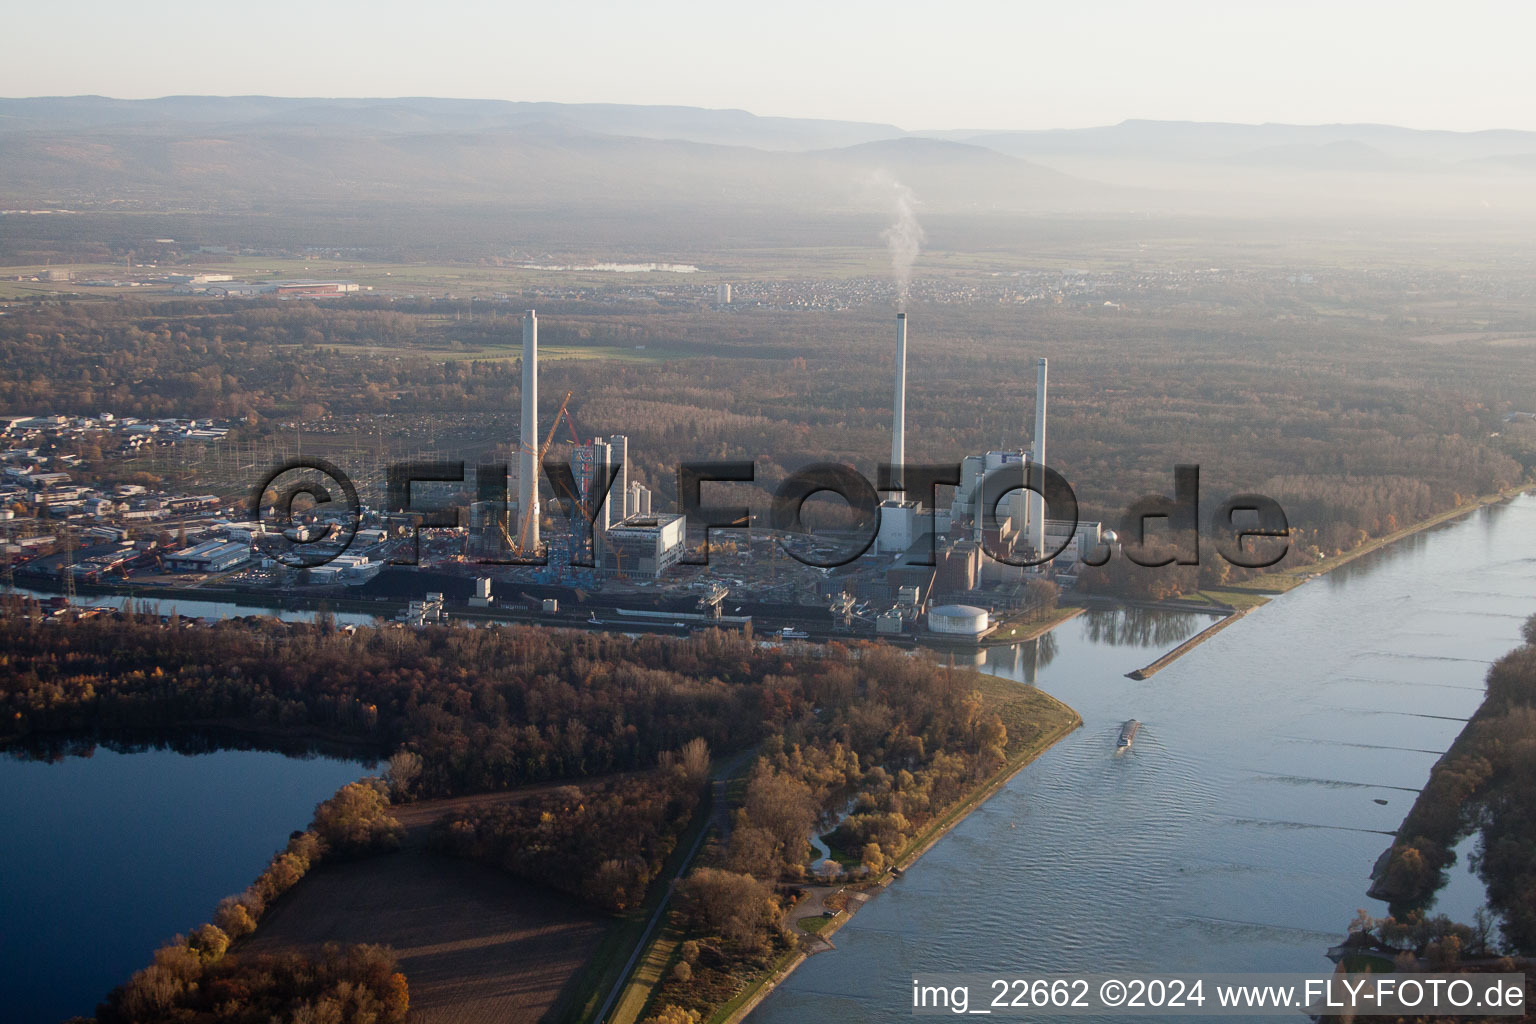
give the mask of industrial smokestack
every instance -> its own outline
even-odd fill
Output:
[[[539,546],[538,459],[537,408],[537,322],[535,311],[530,309],[526,313],[523,323],[521,436],[519,466],[519,499],[520,533],[525,539],[528,553],[536,552]]]
[[[897,332],[897,344],[892,433],[891,461],[893,469],[893,482],[899,490],[903,481],[900,468],[904,461],[904,430],[907,339],[906,312],[898,312],[896,316]]]
[[[1047,359],[1042,357],[1037,362],[1037,403],[1034,436],[1034,460],[1043,467],[1046,462],[1047,369]],[[1045,503],[1043,495],[1031,494],[1033,507],[1032,538],[1037,557],[1045,553]],[[1040,477],[1042,488],[1044,478]]]

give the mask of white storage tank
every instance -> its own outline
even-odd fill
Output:
[[[927,621],[929,630],[935,633],[970,636],[979,636],[987,630],[989,625],[989,613],[984,609],[973,606],[956,604],[933,607],[929,612]]]

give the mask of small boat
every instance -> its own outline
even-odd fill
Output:
[[[1123,724],[1117,743],[1117,749],[1125,749],[1130,747],[1134,741],[1141,725],[1138,720],[1132,719]]]
[[[594,612],[589,615],[588,624],[597,625],[603,624],[602,620],[598,619]]]
[[[791,627],[783,627],[779,633],[780,637],[786,639],[804,639],[808,638],[808,633],[804,631],[795,629]]]

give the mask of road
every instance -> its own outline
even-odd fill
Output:
[[[747,751],[717,764],[711,774],[711,799],[710,822],[699,833],[675,874],[667,883],[667,889],[647,923],[646,928],[627,961],[623,970],[594,1018],[598,1024],[607,1024],[609,1017],[628,983],[638,962],[648,948],[659,924],[668,908],[678,883],[692,864],[706,837],[713,831],[724,841],[728,840],[730,819],[727,795],[729,783],[755,755],[755,751]]]

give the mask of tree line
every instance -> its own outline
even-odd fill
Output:
[[[570,894],[602,910],[618,914],[641,903],[698,806],[709,765],[708,747],[699,740],[686,745],[681,758],[665,758],[661,770],[606,781],[566,785],[510,805],[473,809],[450,815],[437,822],[430,845],[443,852],[489,863],[518,876]]]
[[[1039,693],[1016,688],[1002,690],[968,670],[955,671],[887,647],[871,646],[859,649],[857,658],[806,674],[813,713],[786,718],[761,744],[734,803],[728,832],[707,845],[698,865],[680,885],[674,920],[687,939],[651,1000],[653,1022],[705,1019],[800,941],[784,917],[799,887],[810,882],[878,878],[920,842],[931,825],[1038,741],[1047,728],[1070,721],[1070,711]],[[810,837],[823,833],[835,860],[814,871]]]
[[[736,635],[712,631],[678,642],[522,627],[340,630],[254,618],[183,628],[127,613],[99,616],[60,629],[27,612],[20,600],[11,600],[14,613],[0,616],[0,656],[7,670],[0,684],[0,741],[46,749],[64,742],[142,740],[147,733],[171,737],[199,727],[239,726],[251,741],[280,746],[302,740],[352,742],[381,755],[408,747],[423,759],[415,790],[421,797],[502,790],[532,783],[651,768],[661,754],[699,737],[713,749],[740,750],[762,737],[763,678],[773,674],[781,659]]]
[[[1496,915],[1509,952],[1536,954],[1536,800],[1531,799],[1536,790],[1536,615],[1523,624],[1524,645],[1504,656],[1488,670],[1485,699],[1438,764],[1404,820],[1371,892],[1390,901],[1394,916],[1406,917],[1422,910],[1444,883],[1446,870],[1454,861],[1456,844],[1475,831],[1478,836],[1473,865],[1487,887],[1488,905]]]
[[[408,985],[392,951],[379,946],[327,944],[322,950],[253,956],[232,950],[232,945],[255,930],[268,907],[323,860],[364,855],[398,847],[403,831],[391,813],[384,780],[371,779],[344,785],[336,795],[318,805],[310,829],[294,835],[245,892],[222,899],[209,922],[175,938],[155,952],[152,963],[136,973],[96,1008],[95,1024],[264,1024],[276,1019],[313,1024],[402,1024],[409,1006]]]

